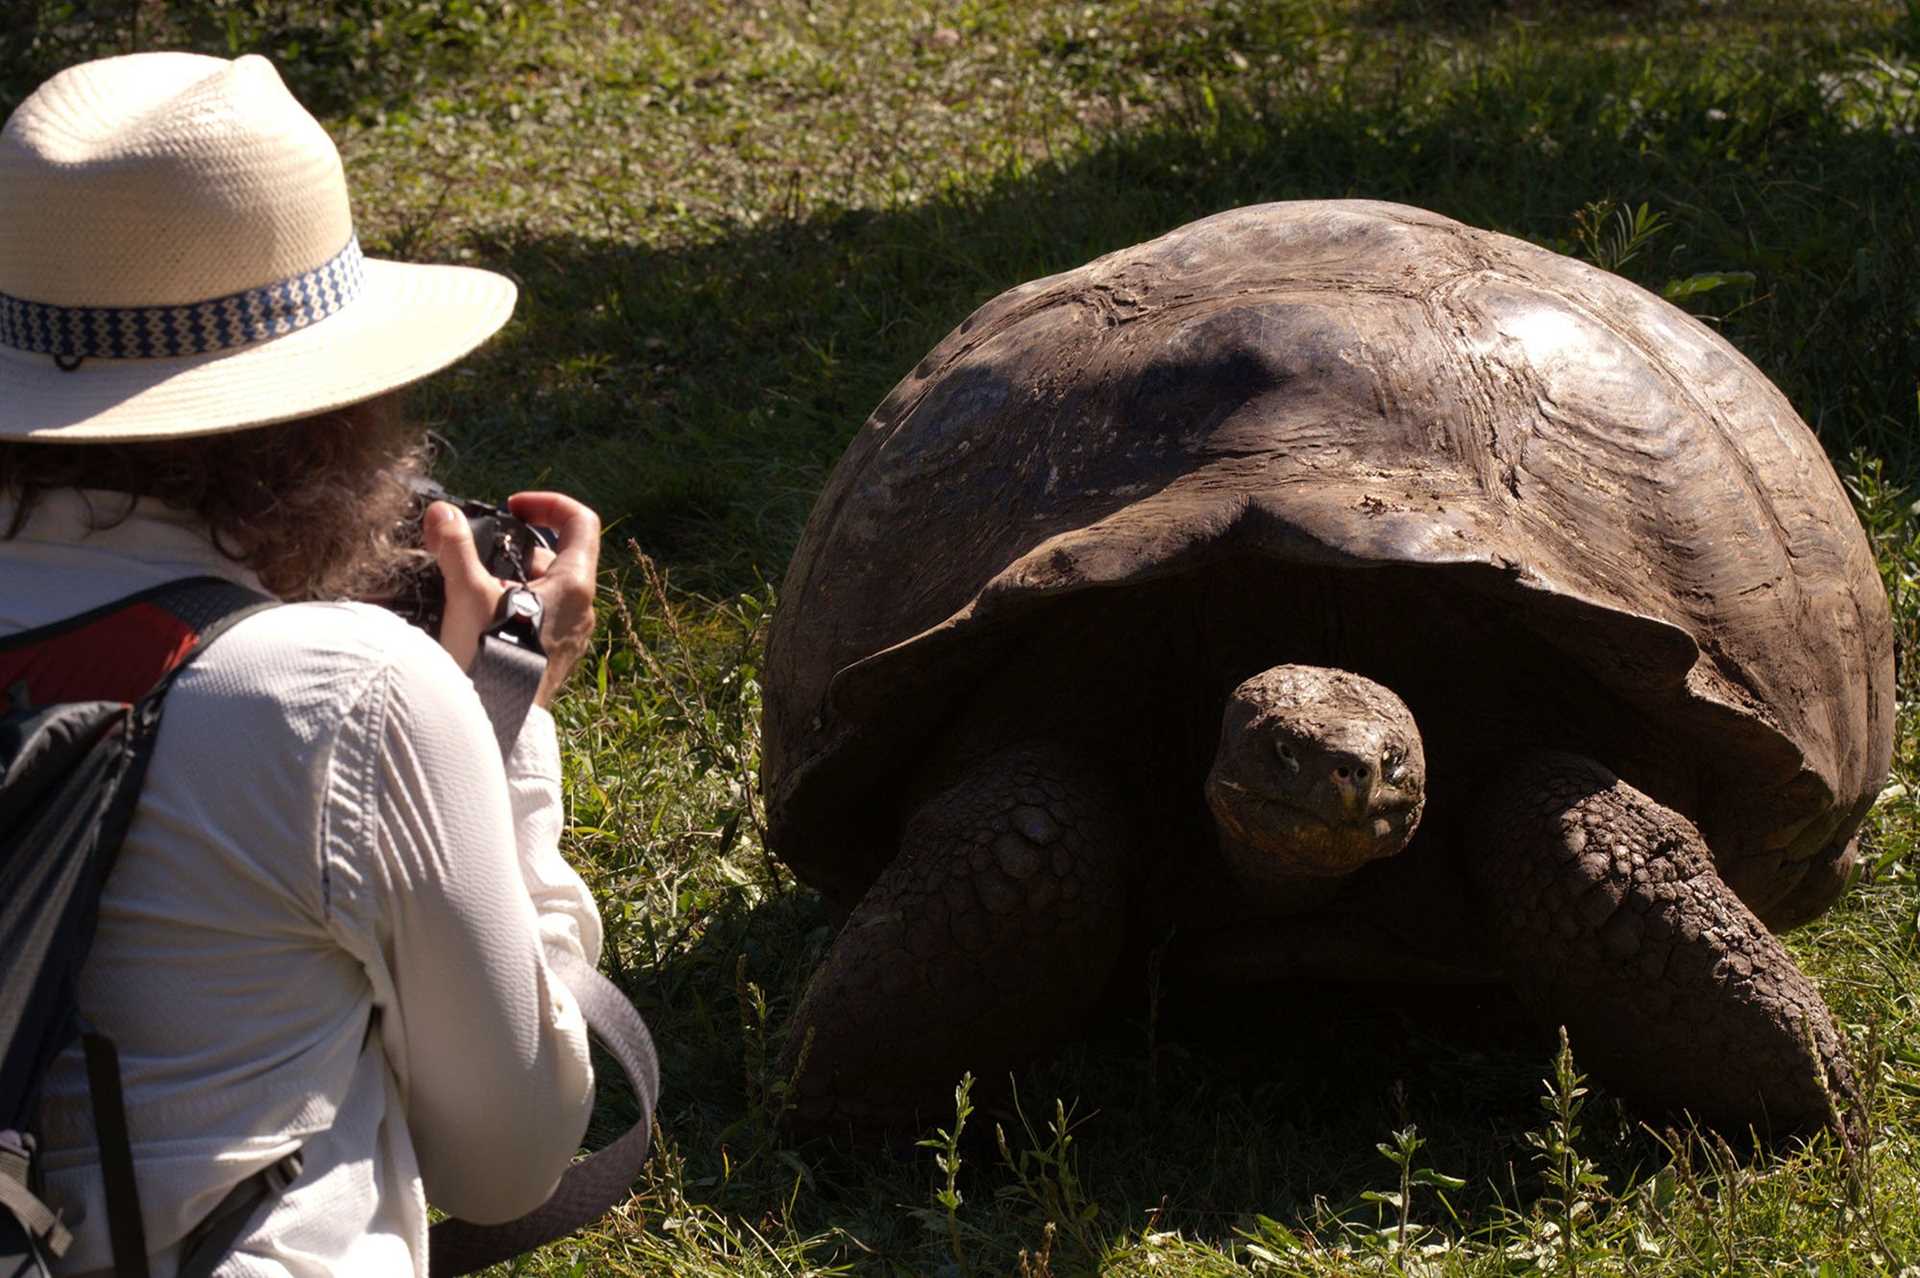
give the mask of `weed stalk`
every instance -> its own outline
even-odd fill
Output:
[[[966,1123],[973,1110],[970,1095],[974,1080],[969,1071],[963,1074],[954,1091],[955,1119],[952,1129],[937,1129],[935,1136],[918,1141],[917,1146],[934,1150],[936,1164],[945,1177],[944,1184],[936,1187],[931,1196],[935,1205],[943,1212],[951,1253],[964,1278],[971,1278],[973,1271],[963,1240],[958,1212],[964,1201],[957,1182],[962,1160],[959,1146]]]
[[[1527,1133],[1527,1141],[1534,1148],[1557,1220],[1563,1267],[1566,1278],[1578,1278],[1578,1239],[1583,1220],[1590,1210],[1589,1195],[1604,1188],[1605,1179],[1580,1151],[1581,1119],[1588,1090],[1575,1064],[1566,1028],[1562,1025],[1551,1078],[1546,1081],[1540,1103],[1548,1118],[1544,1128]]]
[[[1017,1271],[1019,1278],[1053,1278],[1051,1263],[1052,1251],[1056,1235],[1056,1224],[1049,1220],[1043,1228],[1041,1241],[1038,1249],[1031,1253],[1024,1247],[1018,1254]]]
[[[1015,1110],[1025,1130],[1029,1147],[1014,1155],[1002,1126],[995,1124],[996,1143],[1002,1162],[1018,1183],[998,1191],[1002,1194],[1023,1198],[1041,1211],[1045,1220],[1063,1227],[1086,1258],[1097,1258],[1102,1250],[1092,1228],[1099,1214],[1098,1204],[1088,1199],[1075,1166],[1073,1129],[1078,1125],[1062,1101],[1056,1099],[1054,1116],[1048,1123],[1048,1139],[1041,1141],[1024,1112],[1015,1092]]]

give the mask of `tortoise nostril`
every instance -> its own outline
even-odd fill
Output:
[[[1353,770],[1346,765],[1338,765],[1333,768],[1333,775],[1338,781],[1346,782],[1353,779]]]

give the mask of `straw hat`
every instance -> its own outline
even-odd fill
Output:
[[[326,131],[293,99],[270,62],[255,55],[229,60],[183,53],[144,53],[86,63],[56,75],[20,104],[0,133],[0,438],[68,443],[149,440],[222,432],[301,417],[360,401],[426,376],[460,358],[500,327],[513,309],[515,285],[490,271],[365,259],[354,235],[342,162]]]

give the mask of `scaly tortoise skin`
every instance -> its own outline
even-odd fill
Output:
[[[961,324],[896,387],[857,435],[818,501],[787,576],[767,651],[764,778],[772,849],[849,918],[799,1007],[785,1066],[800,1064],[802,1121],[867,1131],[933,1116],[963,1069],[985,1077],[1072,1034],[1141,950],[1173,935],[1172,967],[1194,980],[1509,981],[1545,1022],[1566,1024],[1587,1067],[1647,1103],[1774,1131],[1817,1128],[1855,1093],[1825,1005],[1773,936],[1830,906],[1854,865],[1855,834],[1890,765],[1894,713],[1890,612],[1868,545],[1824,451],[1778,391],[1721,337],[1618,276],[1408,206],[1338,200],[1240,208],[998,296]]]

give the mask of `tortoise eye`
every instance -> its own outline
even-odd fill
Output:
[[[1406,760],[1405,755],[1398,747],[1388,749],[1382,759],[1382,775],[1390,783],[1397,783],[1404,777]]]
[[[1297,754],[1292,745],[1282,739],[1276,743],[1276,752],[1281,760],[1291,772],[1298,772],[1301,765]]]

